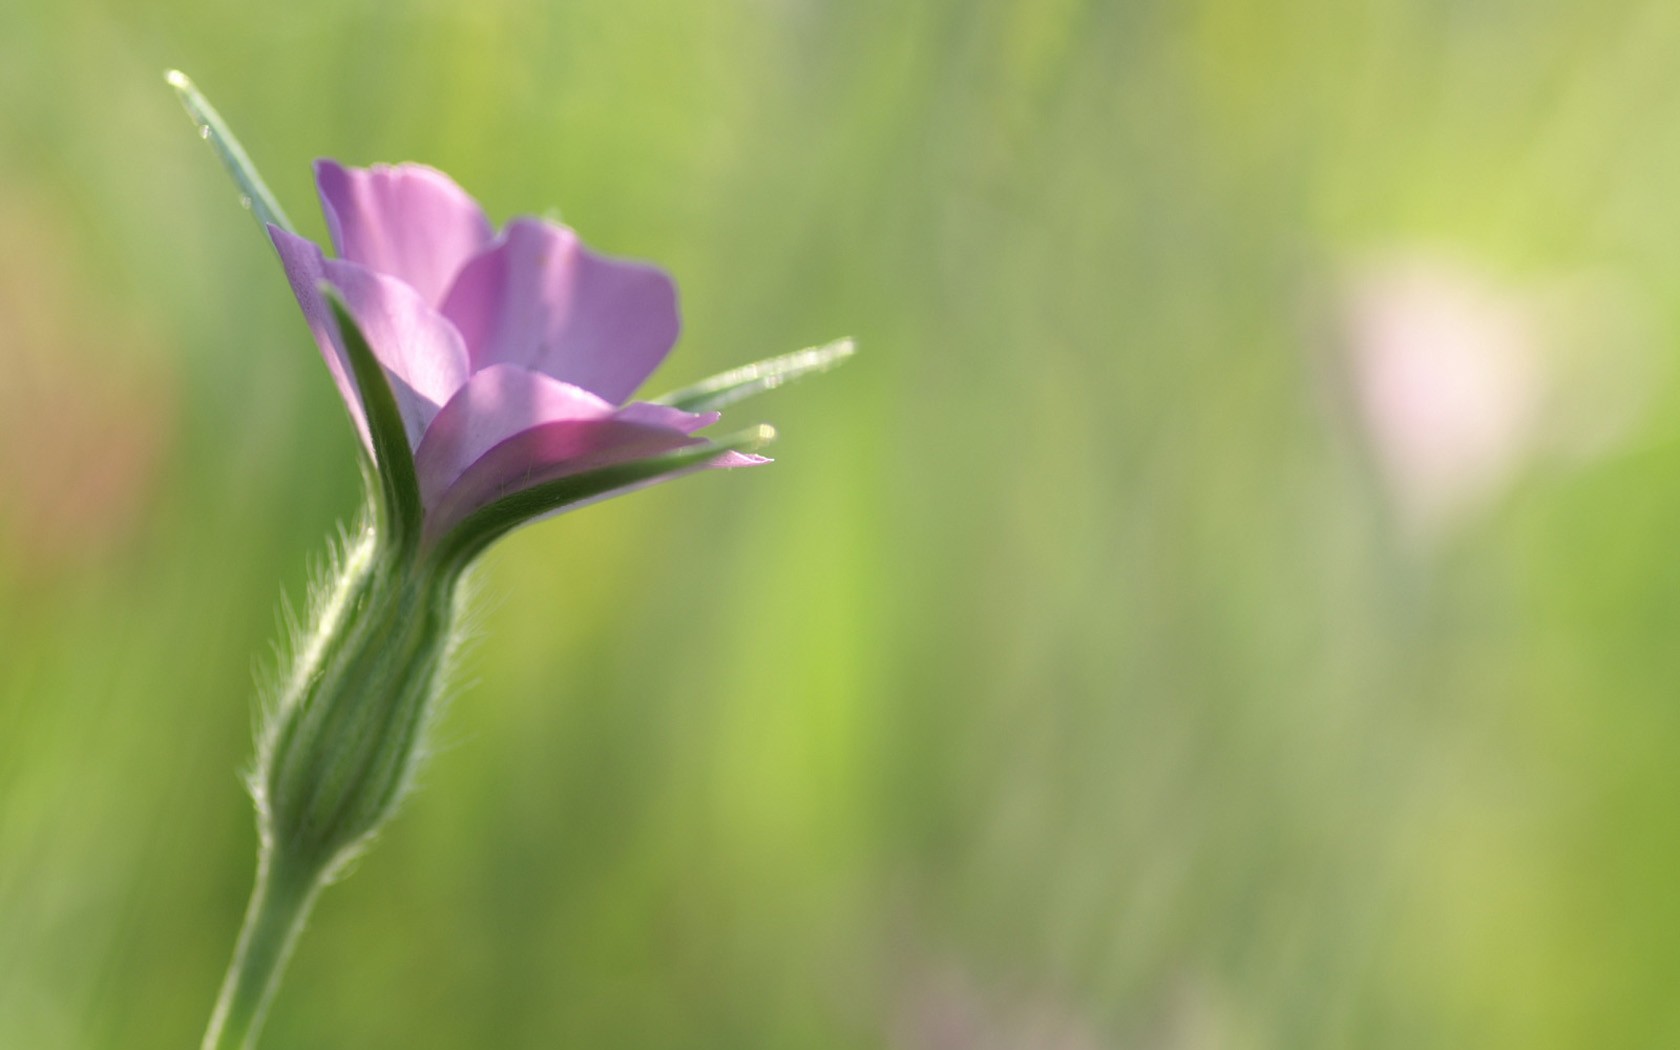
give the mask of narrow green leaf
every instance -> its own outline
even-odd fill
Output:
[[[402,416],[384,370],[336,289],[326,281],[319,287],[331,307],[349,357],[372,440],[376,467],[386,520],[391,524],[398,546],[406,546],[419,541],[423,515],[415,465]]]
[[[849,337],[821,346],[804,349],[731,370],[654,399],[655,403],[667,405],[691,412],[712,411],[808,375],[833,369],[854,354],[856,345]]]
[[[752,453],[774,441],[775,430],[767,425],[758,425],[717,440],[659,455],[573,475],[518,491],[472,513],[439,541],[432,558],[446,569],[460,569],[498,538],[533,519],[633,485],[692,470],[730,452]]]
[[[210,143],[239,188],[242,202],[262,225],[272,224],[292,233],[296,231],[239,142],[229,129],[217,111],[186,75],[178,70],[169,70],[165,80],[175,90],[201,137]]]

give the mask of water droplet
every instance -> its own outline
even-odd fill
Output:
[[[240,194],[240,205],[247,210],[250,210],[252,206],[252,200],[248,195]]]
[[[211,136],[211,128],[207,125],[200,125],[199,132],[200,138],[208,140]]]

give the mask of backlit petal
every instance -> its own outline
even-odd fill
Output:
[[[419,164],[378,165],[365,169],[347,168],[327,159],[316,162],[317,185],[332,240],[339,257],[406,282],[431,306],[438,306],[465,262],[491,243],[495,231],[476,202],[445,174]]]
[[[317,245],[271,225],[270,233],[300,306],[365,442],[369,436],[347,357],[318,284],[324,279],[339,290],[371,347],[387,371],[412,446],[416,444],[437,411],[467,379],[467,357],[459,334],[408,285],[350,262],[325,259]]]
[[[655,455],[697,442],[691,432],[713,421],[711,416],[690,414],[663,406],[639,404],[617,409],[593,394],[540,373],[510,365],[496,365],[475,374],[435,418],[415,456],[431,535],[439,535],[479,508],[513,492],[582,471]]]
[[[625,401],[667,355],[681,330],[675,288],[668,275],[653,266],[601,256],[582,247],[572,229],[533,219],[514,220],[494,245],[467,262],[444,301],[443,311],[463,333],[475,370],[499,363],[517,364],[578,386],[614,403]]]

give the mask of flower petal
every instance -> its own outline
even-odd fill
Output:
[[[315,163],[317,185],[331,237],[339,257],[406,282],[433,307],[439,306],[464,263],[491,243],[495,231],[477,203],[446,174],[419,164],[377,165],[367,169],[347,168],[324,158]]]
[[[440,512],[429,518],[424,541],[440,566],[464,566],[502,535],[520,527],[669,480],[710,469],[752,466],[772,462],[767,458],[745,450],[749,447],[762,447],[768,427],[754,427],[750,431],[724,438],[720,442],[692,441],[685,446],[643,457],[619,458],[605,464],[589,463],[550,479],[472,503],[463,498],[458,506],[454,490],[448,495]]]
[[[318,286],[323,279],[336,287],[389,377],[412,448],[440,408],[467,379],[467,359],[464,346],[456,330],[402,281],[373,272],[355,263],[325,259],[318,245],[270,225],[270,234],[301,308],[365,443],[370,442],[365,416],[340,335]]]
[[[511,492],[585,470],[654,455],[698,442],[691,434],[716,418],[686,413],[663,406],[637,404],[618,409],[589,392],[546,375],[513,365],[494,365],[475,374],[434,418],[416,454],[423,503],[428,508],[427,534],[438,537],[475,510]]]
[[[614,404],[626,400],[667,355],[681,331],[675,287],[666,273],[649,265],[610,258],[586,250],[571,229],[534,219],[516,219],[495,244],[465,263],[441,308],[464,336],[475,370],[500,362],[521,365],[585,389]]]

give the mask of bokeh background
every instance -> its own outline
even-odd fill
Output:
[[[687,332],[654,388],[849,333],[863,351],[846,369],[743,405],[729,419],[779,425],[775,467],[681,481],[537,526],[494,549],[480,573],[480,631],[417,797],[313,919],[264,1040],[267,1047],[630,1047],[1008,1050],[1374,1047],[1669,1047],[1680,1045],[1680,414],[1680,6],[1656,0],[482,0],[471,3],[298,0],[261,6],[139,0],[11,0],[0,7],[0,1047],[33,1050],[196,1046],[253,876],[255,832],[237,777],[282,593],[295,601],[357,493],[351,432],[272,255],[161,77],[178,65],[216,101],[305,233],[321,235],[308,161],[424,160],[451,172],[499,218],[556,207],[595,247],[664,263],[682,285]]]

